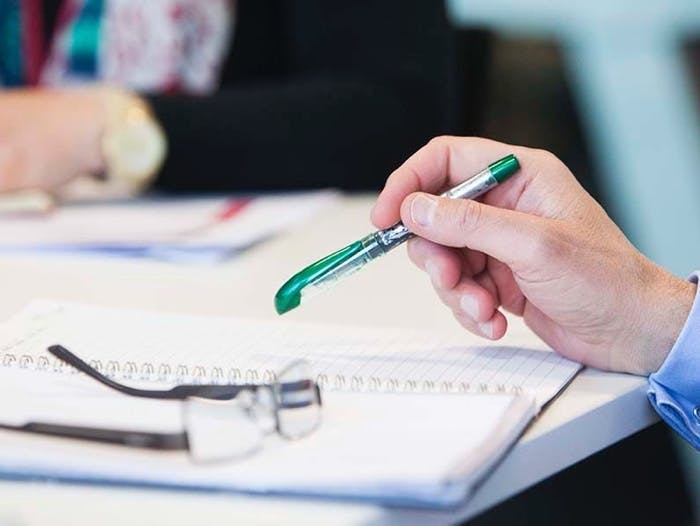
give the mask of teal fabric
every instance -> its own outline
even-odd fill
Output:
[[[98,56],[104,6],[104,0],[86,0],[84,5],[71,30],[68,55],[69,59],[69,70],[78,77],[95,78],[98,72]]]
[[[25,84],[25,69],[23,61],[23,53],[21,7],[21,0],[1,0],[0,5],[0,84],[10,87],[16,87]]]

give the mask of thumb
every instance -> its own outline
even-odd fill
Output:
[[[424,193],[413,193],[402,202],[401,215],[404,225],[414,234],[439,244],[452,247],[467,248],[482,252],[499,260],[511,267],[538,263],[542,260],[543,254],[542,247],[549,246],[551,229],[546,219],[532,215],[488,205],[472,200],[444,198]]]

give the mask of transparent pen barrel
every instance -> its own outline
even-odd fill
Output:
[[[330,289],[337,283],[362,269],[369,262],[382,256],[387,252],[387,248],[382,246],[377,237],[377,233],[373,233],[360,240],[362,244],[362,249],[339,265],[326,275],[305,287],[301,292],[302,298],[307,299],[323,291]]]

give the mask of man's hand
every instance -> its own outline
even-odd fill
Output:
[[[25,89],[0,92],[0,192],[28,189],[52,190],[79,176],[92,175],[100,172],[103,164],[100,143],[105,120],[104,106],[97,92],[89,89],[62,91]]]
[[[546,152],[474,138],[438,137],[417,152],[390,176],[371,214],[376,227],[385,228],[400,220],[419,237],[410,240],[408,248],[410,259],[429,274],[438,295],[467,330],[494,340],[506,334],[506,320],[499,308],[518,314],[549,345],[564,356],[598,368],[649,375],[661,365],[682,328],[693,301],[696,286],[675,277],[640,254],[556,156]],[[495,160],[514,153],[523,169],[478,201],[446,199],[434,196],[470,177]]]

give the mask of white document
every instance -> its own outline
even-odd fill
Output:
[[[381,394],[327,392],[323,397],[323,423],[312,435],[297,441],[286,441],[273,434],[265,439],[260,451],[246,459],[227,463],[200,465],[192,462],[186,452],[144,450],[0,429],[0,476],[36,476],[56,479],[218,490],[253,493],[346,498],[414,506],[442,507],[460,504],[535,415],[531,399],[506,395],[476,394],[471,395]],[[0,407],[0,424],[19,425],[34,422],[159,432],[181,432],[180,402],[156,401],[131,398],[99,388],[82,376],[0,368],[0,395],[14,401]]]
[[[323,386],[323,424],[312,436],[293,443],[271,436],[259,454],[243,462],[213,467],[192,466],[185,453],[156,453],[7,431],[0,433],[0,473],[51,476],[59,478],[222,489],[240,491],[369,499],[387,503],[441,507],[459,504],[508,449],[544,404],[568,383],[580,367],[545,349],[477,347],[415,331],[369,329],[158,314],[38,301],[0,328],[0,394],[7,388],[17,403],[0,409],[0,422],[47,421],[91,426],[112,424],[118,428],[146,426],[150,430],[168,431],[180,425],[177,403],[136,399],[112,392],[81,375],[75,375],[45,352],[47,346],[60,343],[107,374],[134,385],[186,382],[263,382],[292,359],[307,358]]]
[[[129,201],[111,204],[76,204],[57,208],[42,214],[12,216],[0,216],[0,251],[65,252],[77,252],[124,257],[146,257],[182,261],[208,262],[222,259],[249,246],[309,220],[337,199],[338,194],[330,191],[263,196],[246,199],[208,198]]]

